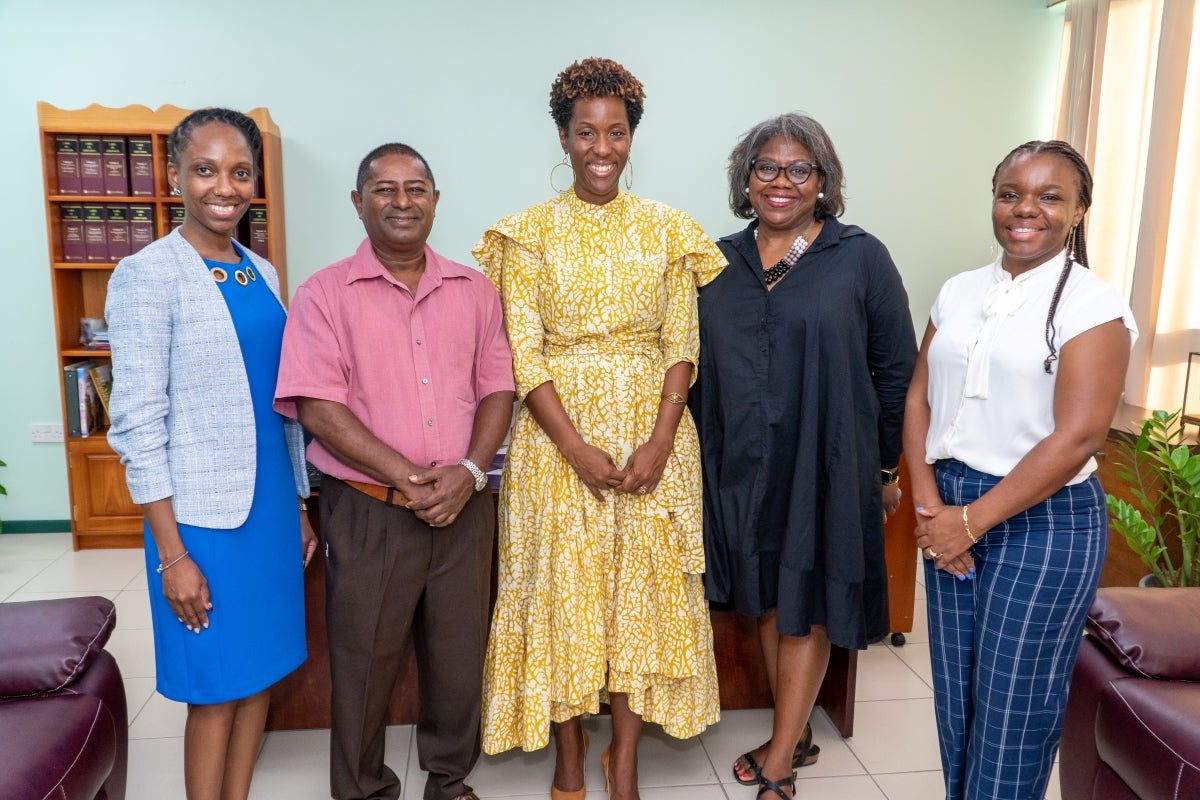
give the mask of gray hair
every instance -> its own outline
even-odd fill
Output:
[[[728,168],[730,207],[735,216],[745,219],[754,219],[755,213],[746,194],[753,163],[760,151],[770,139],[778,137],[801,143],[810,153],[817,166],[816,171],[824,177],[823,198],[816,200],[815,219],[820,220],[829,217],[840,217],[844,212],[844,171],[832,142],[824,128],[814,119],[801,113],[786,113],[757,124],[744,135],[730,154]]]

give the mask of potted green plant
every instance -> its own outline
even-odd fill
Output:
[[[1107,493],[1107,507],[1111,515],[1112,527],[1124,537],[1130,548],[1145,563],[1160,586],[1200,586],[1200,550],[1197,546],[1200,539],[1200,454],[1186,443],[1179,411],[1173,413],[1157,410],[1142,423],[1137,436],[1117,446],[1116,473],[1129,484],[1131,494],[1136,502],[1132,504]]]

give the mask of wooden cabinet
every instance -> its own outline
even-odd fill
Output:
[[[115,266],[115,259],[99,256],[77,237],[84,229],[69,219],[74,206],[122,207],[146,211],[153,229],[151,238],[160,238],[171,230],[172,211],[181,210],[180,198],[170,196],[166,177],[167,135],[190,111],[167,105],[155,110],[142,106],[107,108],[94,105],[80,110],[62,110],[46,103],[38,103],[38,119],[44,175],[44,196],[57,357],[55,368],[60,380],[74,548],[141,546],[142,516],[126,490],[123,467],[107,442],[103,428],[85,437],[71,436],[64,367],[83,360],[107,363],[108,351],[86,348],[80,343],[81,319],[103,317],[108,281]],[[263,133],[263,158],[259,173],[259,191],[239,229],[238,239],[249,248],[251,242],[250,216],[265,220],[265,254],[279,272],[282,297],[288,298],[287,288],[281,143],[279,130],[264,108],[248,112]],[[83,182],[90,176],[82,164],[75,167],[82,184],[77,188],[60,171],[60,162],[71,168],[71,153],[59,154],[60,140],[111,140],[124,148],[126,181],[133,175],[131,142],[135,140],[149,149],[140,187],[131,185],[115,194],[111,183],[97,193],[83,194]],[[108,153],[100,152],[101,186],[108,167]],[[78,261],[80,251],[88,255]]]

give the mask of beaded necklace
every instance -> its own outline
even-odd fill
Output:
[[[765,282],[769,286],[777,282],[787,274],[810,245],[804,234],[808,232],[814,223],[815,219],[807,225],[802,233],[798,235],[785,255],[773,266],[764,270],[763,275]],[[759,231],[757,226],[754,230],[754,237],[757,242]]]

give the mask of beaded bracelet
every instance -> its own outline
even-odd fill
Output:
[[[160,563],[156,570],[158,574],[162,574],[162,573],[182,560],[189,555],[189,552],[185,550],[180,556],[166,564]]]
[[[979,539],[976,535],[973,534],[970,528],[968,517],[968,512],[969,504],[963,506],[962,513],[962,519],[964,526],[965,532],[967,536],[973,544],[977,543]]]

